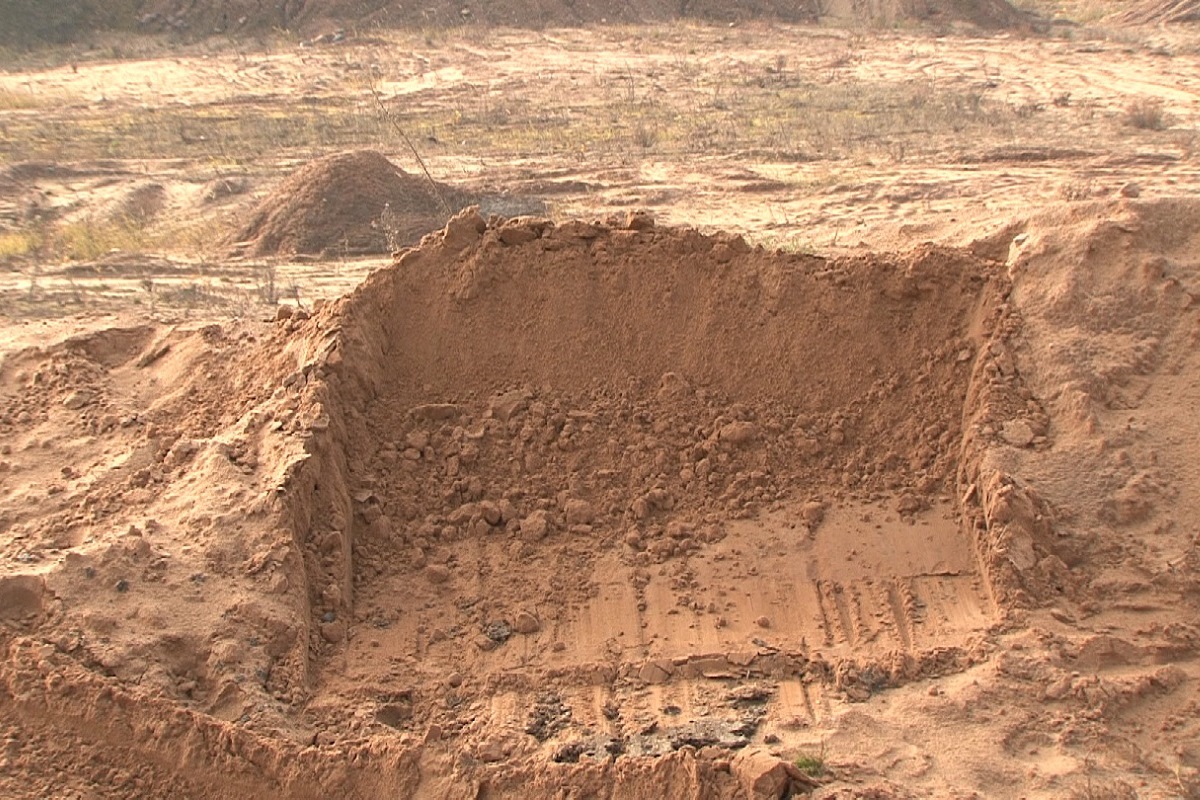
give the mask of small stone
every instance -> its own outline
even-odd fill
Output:
[[[761,616],[754,620],[754,624],[760,627],[765,629],[770,628],[771,624],[770,620],[766,615]]]
[[[120,579],[115,583],[114,587],[116,591],[120,593],[124,593],[128,591],[130,587],[130,585],[128,581],[124,579]]]
[[[434,584],[444,584],[450,579],[450,570],[444,565],[433,564],[429,565],[425,569],[425,574],[428,581]]]
[[[1138,198],[1141,193],[1141,189],[1140,185],[1134,182],[1127,182],[1121,186],[1119,191],[1122,196],[1128,198]]]
[[[815,528],[819,526],[824,519],[827,507],[825,503],[817,500],[810,500],[803,505],[801,509],[801,515],[807,525],[811,528]]]
[[[484,634],[490,639],[498,644],[506,642],[513,634],[513,629],[506,621],[501,620],[485,623],[483,630]]]
[[[346,635],[346,624],[342,620],[329,623],[322,623],[320,626],[322,637],[328,642],[332,644],[337,644],[344,640]]]
[[[520,530],[522,538],[528,541],[535,541],[543,539],[546,535],[549,529],[549,523],[546,510],[538,510],[525,517],[520,523]]]
[[[464,681],[464,676],[458,672],[452,672],[447,679],[447,683],[453,688],[457,688],[461,686]]]
[[[458,416],[462,411],[461,407],[455,404],[424,404],[413,407],[409,412],[410,416],[416,420],[441,421],[452,419]]]
[[[370,523],[369,530],[372,536],[378,540],[389,540],[393,534],[393,527],[390,519],[386,516],[380,516]]]
[[[477,243],[486,229],[486,223],[480,215],[477,207],[473,206],[464,210],[449,220],[442,234],[442,243],[448,252],[459,252]]]
[[[286,304],[282,304],[277,307],[275,318],[276,321],[282,321],[290,319],[293,314],[293,307]]]
[[[591,523],[595,517],[595,513],[590,503],[582,500],[574,499],[566,501],[564,510],[566,519],[568,525],[586,525]]]
[[[512,225],[500,228],[499,237],[502,243],[506,245],[513,246],[526,243],[538,238],[538,232],[528,227]]]
[[[641,231],[650,230],[655,227],[655,219],[653,215],[646,211],[642,210],[636,210],[628,213],[624,222],[624,228],[628,230]]]
[[[737,446],[748,444],[758,436],[758,429],[755,424],[748,422],[731,422],[721,428],[718,435],[719,440]]]
[[[524,410],[532,397],[532,393],[526,389],[518,389],[495,396],[489,402],[489,412],[492,417],[505,423],[516,414]]]
[[[70,410],[77,410],[88,404],[92,401],[93,397],[92,393],[85,390],[77,390],[71,392],[63,399],[62,403],[64,407]]]
[[[1006,421],[1002,428],[1001,435],[1007,443],[1015,447],[1027,447],[1032,443],[1035,437],[1035,433],[1029,423],[1022,419]]]
[[[491,526],[497,526],[503,521],[503,515],[500,507],[495,503],[488,501],[484,501],[479,504],[478,509],[486,523]]]
[[[907,516],[915,514],[923,510],[928,506],[927,502],[923,497],[911,492],[905,492],[899,498],[897,502],[897,513],[903,516]]]
[[[506,757],[508,750],[502,741],[493,739],[482,744],[477,751],[476,755],[479,761],[486,763],[492,763],[500,761]]]
[[[1072,689],[1072,679],[1068,676],[1063,676],[1049,685],[1043,692],[1043,698],[1050,700],[1059,700],[1066,696]]]
[[[516,617],[512,626],[512,629],[519,634],[528,635],[536,633],[540,630],[540,621],[532,614],[523,610]]]
[[[660,664],[655,662],[646,662],[641,668],[638,673],[639,679],[648,684],[660,684],[666,682],[670,677],[671,673]]]
[[[738,752],[731,760],[731,772],[738,780],[746,797],[750,800],[779,800],[788,794],[791,788],[793,778],[787,764],[779,758],[761,750],[748,748]]]

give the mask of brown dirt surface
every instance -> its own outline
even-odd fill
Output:
[[[1101,780],[1125,792],[1134,773],[1148,797],[1187,796],[1197,788],[1197,485],[1195,464],[1200,204],[1186,199],[1068,204],[1011,223],[1005,248],[920,247],[903,253],[832,257],[766,251],[737,236],[658,226],[644,213],[594,222],[483,218],[471,208],[338,302],[279,314],[274,324],[128,325],[7,350],[0,366],[1,618],[2,791],[6,797],[560,797],[565,790],[612,798],[901,797],[925,796],[1068,797]]]
[[[422,236],[443,226],[449,214],[468,202],[468,194],[443,184],[431,184],[426,178],[405,173],[377,151],[354,151],[321,158],[308,163],[279,184],[251,213],[248,221],[235,236],[235,249],[248,255],[341,254],[355,255],[384,253],[416,242]]]
[[[1175,800],[1200,796],[1200,422],[1199,33],[1184,25],[1105,29],[1109,5],[1067,1],[1053,8],[1055,35],[972,35],[960,26],[620,25],[531,30],[471,25],[237,39],[100,35],[89,46],[15,55],[0,80],[0,388],[0,798],[222,798],[613,799],[940,798]],[[412,134],[431,172],[479,200],[394,255],[347,258],[344,238],[322,256],[230,256],[231,235],[296,167],[333,153],[370,152],[371,171],[328,197],[353,207],[389,159],[420,185],[417,159],[396,145],[397,127]]]

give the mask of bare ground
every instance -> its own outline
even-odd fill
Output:
[[[0,556],[2,792],[11,797],[465,796],[745,797],[807,791],[821,797],[1191,797],[1198,789],[1195,445],[1197,252],[1195,39],[1176,29],[1039,39],[671,25],[657,28],[443,34],[81,63],[3,74],[6,339],[0,374]],[[415,141],[433,175],[498,204],[490,221],[470,212],[398,259],[228,260],[215,247],[294,166],[327,151],[371,146],[417,174],[397,128]],[[549,201],[552,217],[502,222],[503,202]]]

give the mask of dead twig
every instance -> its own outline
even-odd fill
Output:
[[[381,116],[388,122],[409,149],[420,167],[429,184],[431,191],[448,217],[453,213],[441,192],[414,143],[387,107],[377,86],[372,84],[370,88],[373,98]]]

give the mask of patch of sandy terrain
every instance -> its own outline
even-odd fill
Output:
[[[600,225],[532,219],[488,224],[470,210],[341,301],[267,325],[115,328],[9,354],[4,363],[4,706],[10,795],[217,796],[405,793],[409,796],[553,796],[565,786],[604,788],[604,796],[745,796],[750,783],[828,796],[1060,797],[1100,781],[1163,798],[1194,785],[1196,529],[1187,433],[1194,381],[1197,204],[1184,200],[1067,206],[1020,221],[1004,261],[940,247],[858,258],[772,254],[733,236],[660,228],[642,214]],[[823,754],[819,777],[788,766],[798,753]],[[163,738],[193,743],[164,762]]]
[[[1200,521],[1194,411],[1200,399],[1200,206],[1195,195],[1196,51],[1189,33],[1163,29],[1124,38],[935,37],[914,33],[675,25],[658,28],[434,34],[196,57],[188,84],[140,91],[161,61],[0,73],[0,88],[47,101],[3,110],[0,374],[0,795],[16,798],[784,798],[1172,798],[1200,796]],[[481,208],[431,216],[398,253],[371,260],[326,247],[324,255],[232,258],[217,252],[259,207],[307,235],[340,224],[340,213],[378,193],[338,187],[329,214],[283,214],[339,157],[418,174],[396,126],[415,142],[432,174],[482,199]],[[68,103],[120,73],[102,106]],[[257,75],[223,96],[224,75]]]
[[[1111,197],[1131,181],[1147,196],[1191,191],[1198,183],[1195,161],[1200,64],[1193,36],[1180,28],[1119,37],[1085,32],[1066,39],[1010,35],[976,38],[755,26],[721,29],[677,25],[655,29],[488,31],[356,40],[312,48],[276,44],[257,51],[137,61],[89,61],[58,69],[0,74],[0,87],[35,105],[6,112],[8,173],[0,181],[0,217],[8,229],[32,218],[81,224],[148,181],[165,189],[163,212],[146,229],[155,246],[195,258],[245,224],[250,209],[311,156],[362,148],[377,150],[410,175],[422,173],[394,126],[412,138],[435,178],[479,195],[541,197],[557,214],[602,217],[609,208],[649,207],[664,221],[742,232],[767,245],[798,249],[892,246],[1006,218],[1038,203]],[[498,214],[530,213],[524,206]]]

